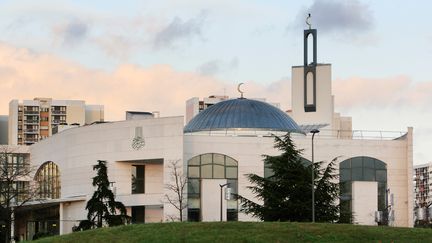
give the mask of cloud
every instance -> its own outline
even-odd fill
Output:
[[[409,107],[421,109],[426,109],[432,102],[432,82],[415,82],[406,76],[401,75],[387,78],[368,78],[354,77],[346,79],[338,79],[333,82],[333,88],[335,96],[336,107],[341,107],[345,109],[352,109],[357,107],[394,108]]]
[[[61,40],[62,44],[66,45],[67,46],[76,45],[87,37],[89,30],[89,25],[81,20],[77,19],[73,19],[69,21],[60,25],[58,25],[53,28],[53,32],[55,36]]]
[[[154,42],[154,48],[157,49],[168,47],[173,47],[176,42],[183,40],[190,40],[196,37],[202,37],[202,28],[207,16],[208,15],[206,11],[202,11],[198,16],[189,19],[185,21],[179,17],[175,17],[171,22],[171,23],[166,26],[162,29],[155,35]]]
[[[356,0],[349,1],[335,0],[315,0],[312,5],[300,11],[295,22],[295,27],[302,26],[306,26],[305,19],[308,13],[311,13],[312,17],[312,27],[318,29],[323,33],[334,33],[343,35],[346,34],[355,34],[358,32],[366,32],[372,30],[374,23],[373,13],[367,4],[363,4]]]
[[[8,102],[13,99],[32,99],[36,97],[51,97],[55,99],[73,99],[84,100],[89,104],[100,104],[105,105],[106,120],[123,120],[125,110],[160,111],[162,116],[177,115],[183,115],[185,110],[185,101],[193,96],[202,98],[211,95],[227,94],[232,97],[237,97],[236,84],[231,84],[219,79],[194,72],[177,71],[172,66],[161,64],[144,68],[140,66],[129,64],[123,64],[111,71],[107,71],[87,68],[77,63],[60,58],[56,56],[32,52],[24,48],[17,48],[0,42],[0,60],[4,60],[0,65],[0,73],[2,77],[0,89],[5,94],[0,97],[0,114],[8,114]],[[245,84],[244,88],[246,97],[272,97],[272,102],[283,96],[271,93],[278,89],[251,81]],[[289,100],[286,95],[290,92],[286,90],[284,99]]]
[[[230,62],[226,62],[219,60],[212,60],[204,63],[197,68],[197,72],[203,75],[206,75],[211,76],[225,72],[230,72],[238,68],[239,62],[238,63],[238,58],[233,58]]]

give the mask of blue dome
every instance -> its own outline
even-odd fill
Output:
[[[209,131],[232,130],[238,129],[245,130],[254,130],[277,131],[301,133],[303,134],[303,132],[292,118],[289,117],[286,113],[270,104],[260,101],[242,98],[219,102],[202,111],[197,115],[185,126],[184,131],[185,133],[189,133],[203,131]]]

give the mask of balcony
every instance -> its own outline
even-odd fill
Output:
[[[27,144],[33,144],[39,141],[38,140],[37,138],[25,138],[24,143]]]
[[[23,132],[26,134],[38,134],[39,133],[39,129],[25,129]]]
[[[39,120],[24,120],[24,124],[39,124]]]
[[[62,124],[66,123],[66,120],[64,120],[54,119],[54,121],[53,119],[51,123],[54,124]]]
[[[39,115],[39,111],[28,110],[24,110],[24,115]]]
[[[53,110],[50,112],[54,115],[66,115],[66,111],[58,110]]]

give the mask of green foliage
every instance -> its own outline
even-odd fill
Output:
[[[127,215],[125,206],[120,202],[115,200],[113,192],[109,189],[110,183],[108,179],[106,161],[98,160],[98,164],[93,166],[93,170],[97,170],[97,175],[93,179],[92,185],[96,187],[96,189],[91,199],[87,203],[86,208],[88,211],[87,220],[94,223],[92,224],[97,227],[102,227],[104,221],[110,226],[120,225],[119,220],[121,221],[121,224],[125,224],[128,220],[129,217]],[[120,214],[116,215],[118,211]]]
[[[88,230],[93,228],[94,224],[92,221],[88,220],[81,220],[78,226],[74,226],[72,229],[73,232],[82,231]]]
[[[110,228],[104,228],[46,238],[36,241],[36,243],[40,243],[44,242],[48,243],[53,242],[60,243],[65,242],[90,242],[94,243],[121,242],[126,242],[130,243],[137,242],[202,242],[208,243],[217,242],[253,242],[258,243],[263,242],[267,243],[276,242],[326,242],[330,243],[341,242],[432,242],[431,229],[367,226],[338,224],[278,222],[207,222],[195,223],[189,222],[187,223],[159,223],[130,225]]]
[[[38,232],[34,234],[32,240],[35,240],[40,239],[46,237],[52,236],[53,235],[48,232]]]
[[[311,216],[312,212],[311,207],[312,202],[311,195],[311,181],[312,175],[311,162],[307,163],[301,159],[301,150],[297,149],[288,133],[283,138],[275,136],[275,147],[283,153],[275,156],[264,155],[264,163],[272,172],[270,176],[266,177],[262,177],[255,174],[248,174],[247,176],[252,185],[248,187],[264,204],[260,204],[246,198],[239,196],[242,206],[244,212],[255,216],[265,221],[296,221],[300,222],[311,221]],[[336,158],[324,169],[320,169],[322,162],[314,163],[315,208],[316,218],[316,222],[334,222],[338,220],[339,207],[334,204],[339,194],[338,184],[331,182],[336,178],[334,166]]]

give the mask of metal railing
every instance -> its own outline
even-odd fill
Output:
[[[63,115],[61,114],[66,114],[66,111],[58,110],[51,110],[51,113],[54,114],[58,114]]]
[[[316,134],[316,137],[332,139],[340,139],[363,140],[394,140],[403,137],[407,133],[403,131],[384,131],[362,130],[339,130],[323,129],[319,129],[320,133]],[[224,129],[222,130],[204,131],[192,133],[187,133],[184,135],[225,136],[252,137],[269,137],[275,135],[279,136],[283,136],[287,132],[274,131],[270,131],[254,129]],[[293,137],[304,137],[305,135],[295,133],[291,133]],[[304,134],[308,135],[307,130]]]
[[[24,120],[24,123],[27,124],[38,124],[39,122],[39,120]]]
[[[33,114],[38,115],[39,113],[39,111],[28,110],[24,110],[24,115],[31,114]]]

